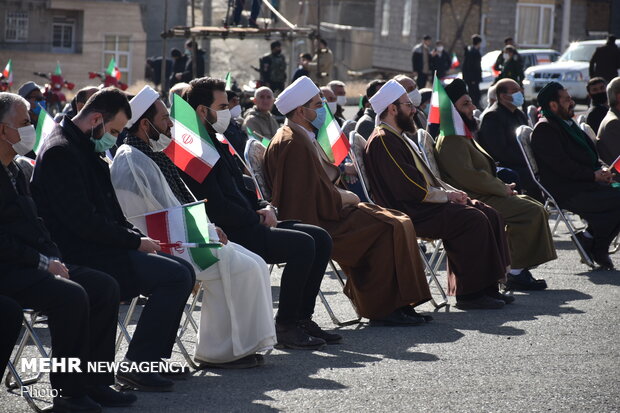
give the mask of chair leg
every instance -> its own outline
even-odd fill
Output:
[[[7,365],[9,372],[6,377],[13,376],[15,379],[15,387],[10,388],[17,388],[21,389],[26,386],[32,383],[27,380],[23,381],[17,371],[12,362],[9,361]],[[29,406],[36,412],[43,412],[42,408],[39,408],[34,400],[28,391],[24,391],[20,393],[25,399]]]
[[[38,350],[41,357],[48,358],[48,354],[33,327],[39,314],[36,312],[32,312],[30,322],[27,318],[27,314],[24,312],[23,319],[23,325],[25,329],[12,363],[13,367],[16,365],[21,358],[26,345],[30,339],[34,343]],[[37,382],[42,378],[43,373],[39,372],[34,376],[26,379],[22,379],[16,375],[10,370],[5,379],[5,384],[8,389],[15,389],[19,388],[23,385],[29,385]],[[13,377],[16,381],[11,381]]]
[[[135,296],[132,300],[127,311],[127,313],[123,321],[118,320],[118,325],[120,332],[116,342],[115,349],[115,353],[118,353],[123,337],[125,338],[128,344],[129,344],[131,340],[131,336],[128,331],[127,328],[130,322],[132,317],[139,298],[139,296]]]
[[[448,304],[447,296],[437,277],[435,272],[430,264],[428,260],[420,249],[420,255],[423,261],[426,273],[427,273],[427,280],[430,287],[432,282],[440,293],[443,301],[437,302],[434,297],[431,298],[431,302],[435,308],[440,309]]]
[[[566,217],[564,213],[559,209],[558,215],[559,219],[562,219],[567,227],[570,234],[571,239],[576,247],[581,258],[584,263],[592,268],[596,268],[596,266],[587,253],[579,241],[576,236],[576,232],[572,224]]]
[[[339,326],[345,326],[352,325],[360,323],[362,317],[359,314],[353,302],[347,296],[358,318],[351,319],[346,321],[340,321],[338,317],[335,314],[328,302],[322,291],[319,291],[319,297],[321,300],[333,323]],[[344,288],[345,282],[342,275],[335,265],[334,261],[330,259],[329,265],[336,275],[342,287]]]
[[[613,254],[617,252],[620,248],[620,234],[619,234],[612,243],[611,246],[609,253],[609,254]]]

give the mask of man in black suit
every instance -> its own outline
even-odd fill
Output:
[[[115,382],[113,373],[101,374],[86,373],[87,361],[113,361],[119,300],[119,288],[117,282],[108,274],[88,268],[63,263],[61,252],[51,239],[43,221],[39,218],[24,175],[13,159],[17,153],[23,154],[32,149],[35,132],[28,114],[28,103],[21,97],[8,93],[0,93],[0,210],[0,294],[9,297],[22,307],[44,312],[47,316],[52,340],[52,357],[57,358],[75,357],[80,359],[82,373],[50,373],[51,386],[60,393],[53,401],[55,412],[81,411],[86,412],[100,412],[101,405],[110,406],[128,405],[137,400],[135,396],[117,392],[108,386]]]
[[[542,108],[544,117],[537,123],[532,135],[532,148],[538,165],[541,182],[552,195],[561,207],[579,215],[589,223],[587,229],[578,235],[583,246],[596,263],[607,269],[613,269],[614,265],[609,256],[608,251],[610,244],[620,231],[620,189],[612,187],[613,177],[611,172],[601,164],[595,145],[572,120],[575,103],[564,87],[559,82],[551,82],[539,92],[537,99]]]
[[[120,287],[120,299],[125,300],[139,294],[150,296],[137,325],[126,356],[130,362],[154,362],[170,356],[184,307],[195,281],[193,266],[182,259],[161,253],[159,242],[143,235],[124,216],[113,189],[108,165],[99,155],[116,142],[117,137],[131,116],[131,109],[125,93],[113,88],[106,88],[94,94],[77,116],[72,119],[65,117],[45,141],[38,156],[32,180],[33,196],[53,238],[70,262],[86,265],[109,274],[116,279]],[[116,377],[119,382],[145,391],[171,391],[174,383],[158,373],[119,372]]]
[[[472,44],[466,47],[464,51],[464,57],[462,71],[463,79],[467,85],[468,93],[473,103],[476,107],[480,107],[480,94],[479,85],[482,80],[481,57],[480,49],[482,41],[480,35],[476,34],[472,36]]]

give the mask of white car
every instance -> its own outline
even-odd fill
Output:
[[[597,47],[604,45],[606,40],[591,40],[571,43],[569,47],[562,55],[557,62],[531,67],[525,70],[525,78],[523,82],[524,93],[526,101],[531,101],[535,100],[539,91],[548,83],[552,81],[556,81],[562,84],[568,91],[574,100],[581,102],[587,101],[587,95],[586,86],[589,79],[589,62]],[[615,43],[620,47],[620,39]]]

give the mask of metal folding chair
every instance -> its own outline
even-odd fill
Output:
[[[578,116],[577,120],[577,124],[580,125],[586,122],[587,118],[585,114],[582,114]]]
[[[527,109],[527,114],[529,126],[533,128],[536,124],[538,120],[538,111],[537,107],[533,105],[529,105]]]
[[[571,239],[576,247],[580,255],[583,263],[595,269],[595,265],[579,241],[576,236],[576,230],[571,220],[567,217],[568,211],[564,211],[558,204],[553,197],[539,181],[537,164],[531,146],[531,140],[532,128],[525,126],[520,126],[516,131],[516,139],[519,147],[523,155],[531,175],[545,198],[545,207],[556,214],[559,219],[556,223],[556,227],[560,219],[563,222],[569,231]]]
[[[266,149],[261,143],[253,139],[248,139],[244,152],[244,156],[251,176],[262,199],[271,200],[271,194],[268,189],[264,177],[263,169],[264,157]],[[347,297],[356,313],[357,317],[346,321],[341,321],[336,315],[326,298],[322,290],[319,290],[319,297],[330,317],[333,323],[339,326],[344,326],[356,324],[360,322],[362,317],[360,316],[354,303]],[[334,261],[330,259],[329,265],[336,276],[343,289],[345,285],[345,281],[342,272],[338,270]],[[269,269],[272,271],[274,265],[271,265]]]
[[[5,384],[8,389],[20,389],[24,386],[28,386],[37,382],[42,378],[43,373],[39,372],[35,375],[31,377],[23,379],[17,370],[16,366],[21,358],[24,350],[28,342],[32,341],[37,349],[41,357],[48,358],[48,354],[38,336],[34,330],[35,323],[43,321],[44,317],[34,310],[27,309],[23,311],[23,323],[24,331],[13,359],[7,363],[8,371],[5,380]],[[43,410],[39,408],[29,392],[20,392],[26,400],[29,406],[36,412],[42,412]]]
[[[362,151],[366,144],[366,140],[359,134],[353,131],[349,134],[350,148],[350,156],[359,178],[364,194],[370,203],[374,203],[372,200],[370,186],[369,188],[367,175],[363,161]],[[435,285],[442,299],[439,303],[433,296],[431,300],[432,304],[437,308],[445,307],[448,303],[447,296],[436,275],[436,270],[429,259],[427,259],[425,253],[418,242],[419,253],[423,261],[429,287]],[[435,252],[440,248],[437,245]]]
[[[581,130],[590,138],[592,142],[596,145],[597,141],[596,133],[594,131],[591,126],[584,122],[578,124]],[[582,114],[580,117],[583,116]]]

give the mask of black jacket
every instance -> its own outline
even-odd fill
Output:
[[[536,125],[532,134],[532,148],[539,170],[540,181],[562,207],[563,202],[571,198],[574,194],[584,192],[594,192],[602,186],[594,180],[594,171],[590,155],[584,147],[575,141],[562,126],[543,117]],[[584,133],[584,142],[596,153],[596,148],[590,139]]]
[[[197,49],[197,68],[195,77],[193,75],[193,63],[192,56],[188,56],[185,67],[183,73],[181,81],[188,83],[195,78],[198,78],[204,77],[205,67],[205,52],[201,49]]]
[[[178,83],[185,81],[176,79],[175,75],[180,72],[182,75],[185,70],[187,64],[188,58],[186,55],[184,55],[172,61],[171,73],[169,76],[169,86],[172,86]]]
[[[60,125],[56,126],[44,144],[37,158],[31,185],[32,193],[40,213],[49,228],[52,238],[59,246],[67,261],[81,265],[85,265],[108,273],[118,280],[123,298],[133,296],[137,292],[132,277],[131,266],[127,252],[138,248],[143,234],[127,221],[118,202],[111,182],[108,164],[94,152],[94,145],[86,134],[82,133],[69,118],[64,118]]]
[[[618,76],[618,69],[620,69],[620,49],[615,44],[607,45],[597,47],[590,61],[589,68],[589,72],[590,78],[601,76],[609,83],[614,78]]]
[[[518,108],[513,112],[496,101],[483,115],[477,137],[479,143],[499,164],[499,166],[511,168],[528,168],[516,140],[516,130],[520,125],[528,125],[527,116]]]
[[[482,81],[481,58],[480,51],[476,48],[470,45],[471,46],[466,47],[464,53],[463,65],[462,69],[463,79],[466,83],[475,82],[479,83]]]
[[[451,56],[446,50],[444,50],[435,56],[431,56],[431,71],[437,71],[437,77],[440,78],[444,77],[449,69],[451,68],[452,61]]]
[[[412,67],[413,71],[419,74],[423,73],[424,53],[428,53],[429,63],[429,70],[431,66],[430,54],[424,47],[423,42],[414,47],[412,54]]]
[[[18,165],[13,162],[9,166],[15,178],[17,190],[11,182],[8,174],[4,167],[0,166],[0,281],[0,294],[10,294],[25,289],[48,276],[43,272],[32,271],[26,275],[22,272],[19,278],[13,276],[12,271],[23,269],[38,269],[40,255],[61,258],[59,249],[53,242],[41,218],[38,217],[35,204],[31,197],[26,179]]]
[[[213,143],[221,157],[201,184],[182,171],[179,171],[183,180],[197,199],[207,199],[206,206],[207,215],[212,222],[223,229],[233,242],[237,236],[258,226],[266,228],[260,224],[259,216],[256,211],[267,206],[267,202],[258,198],[255,192],[249,190],[245,187],[242,174],[228,148],[216,139],[212,139]]]
[[[595,134],[597,134],[600,126],[603,120],[607,114],[609,110],[609,108],[603,105],[593,104],[589,109],[587,113],[586,123],[592,128]]]

